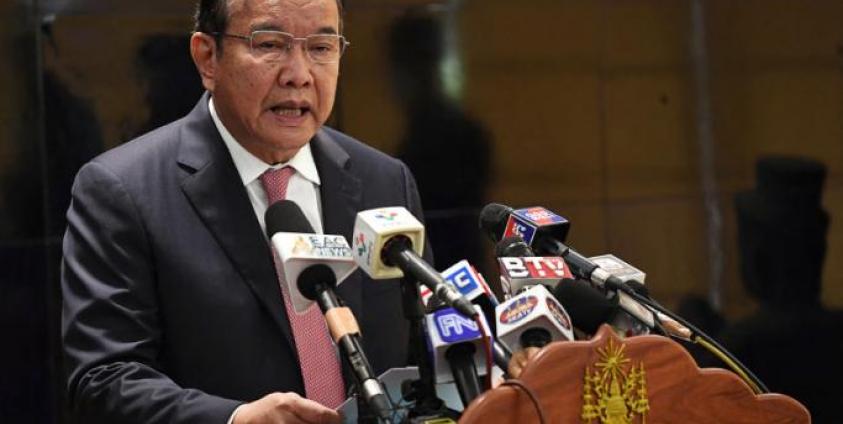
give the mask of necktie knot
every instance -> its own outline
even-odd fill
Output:
[[[279,169],[269,169],[260,176],[260,179],[267,196],[268,204],[273,204],[278,201],[285,199],[289,182],[295,171],[294,167],[286,166]]]

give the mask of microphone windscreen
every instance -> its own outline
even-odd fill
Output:
[[[511,207],[496,203],[489,203],[481,210],[479,218],[479,228],[493,241],[498,241],[501,237],[505,230],[508,216],[513,210]]]
[[[497,243],[495,247],[495,256],[499,258],[506,257],[531,257],[536,256],[532,249],[525,242],[522,237],[515,235],[504,238]]]
[[[600,325],[610,322],[617,309],[615,304],[585,281],[570,279],[563,279],[552,291],[553,295],[562,305],[570,316],[574,326],[589,334],[595,334]]]
[[[267,210],[265,214],[266,231],[269,238],[278,232],[291,233],[314,233],[313,228],[305,216],[301,209],[295,202],[285,199],[272,204]]]
[[[333,270],[328,266],[324,264],[316,264],[307,267],[298,275],[297,284],[299,290],[304,297],[310,300],[315,300],[317,295],[316,288],[318,284],[327,284],[333,288],[336,284],[336,276]]]

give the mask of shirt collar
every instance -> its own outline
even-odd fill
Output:
[[[236,168],[245,187],[257,179],[270,168],[278,169],[287,166],[291,166],[303,177],[317,186],[322,185],[319,177],[309,142],[302,147],[287,163],[271,165],[258,158],[242,146],[228,131],[220,119],[215,109],[213,96],[209,101],[209,108],[212,119],[231,155]]]

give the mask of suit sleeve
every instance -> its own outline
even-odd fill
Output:
[[[71,205],[67,215],[68,227],[64,238],[61,286],[63,296],[62,333],[67,381],[68,398],[74,414],[84,423],[226,423],[232,412],[241,402],[210,395],[201,391],[181,387],[168,377],[158,360],[163,336],[157,302],[155,270],[153,266],[153,251],[141,217],[131,195],[116,175],[100,164],[92,162],[81,169],[74,184]]]

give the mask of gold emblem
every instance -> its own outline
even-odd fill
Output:
[[[594,364],[597,369],[593,372],[587,366],[584,380],[582,413],[580,418],[589,423],[596,419],[603,424],[632,424],[637,415],[641,418],[640,422],[644,423],[646,414],[649,409],[646,385],[646,377],[643,363],[629,365],[630,361],[624,354],[625,345],[615,346],[611,338],[606,347],[597,349],[601,359]]]
[[[312,250],[311,244],[301,236],[297,236],[294,243],[292,250],[292,255],[310,254]]]

